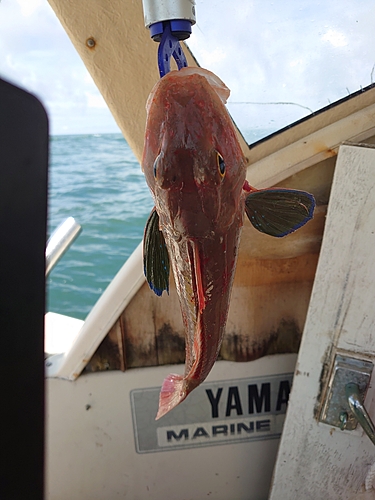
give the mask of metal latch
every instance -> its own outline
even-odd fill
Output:
[[[320,421],[343,430],[354,430],[359,422],[374,444],[375,444],[375,428],[363,404],[364,400],[369,384],[373,367],[373,363],[367,360],[359,359],[339,354],[337,353],[329,380],[327,392],[320,416]]]

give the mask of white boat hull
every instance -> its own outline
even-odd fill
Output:
[[[213,498],[217,500],[259,500],[267,498],[286,409],[285,401],[295,365],[296,355],[286,354],[266,357],[253,362],[241,363],[221,361],[216,364],[207,381],[170,415],[155,422],[158,392],[161,382],[171,369],[181,372],[182,366],[163,366],[130,370],[125,372],[113,371],[83,374],[75,381],[47,378],[47,410],[46,497],[51,500],[112,499],[116,498],[173,500]],[[201,404],[191,404],[193,396],[201,400]]]

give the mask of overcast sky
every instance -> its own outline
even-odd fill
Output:
[[[244,130],[259,129],[275,130],[310,113],[309,109],[316,110],[369,84],[374,80],[375,48],[374,24],[375,14],[375,2],[368,0],[313,1],[307,0],[274,1],[262,0],[215,0],[196,0],[197,21],[189,43],[200,64],[218,74],[232,91],[228,107],[237,124]],[[2,0],[0,4],[0,76],[10,80],[38,95],[46,106],[50,116],[52,134],[77,133],[102,133],[119,131],[105,103],[51,8],[46,0]]]
[[[43,102],[49,112],[51,132],[53,134],[109,132],[119,132],[118,128],[104,101],[56,16],[46,0],[1,0],[0,7],[0,76],[11,81],[36,94]]]

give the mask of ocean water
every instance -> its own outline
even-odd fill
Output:
[[[82,227],[81,233],[50,274],[47,283],[47,310],[81,319],[85,318],[110,282],[142,239],[144,226],[153,205],[152,199],[139,164],[127,143],[121,134],[103,134],[101,135],[83,135],[55,136],[50,138],[50,162],[48,235],[69,216],[73,216]],[[246,139],[251,143],[265,136],[270,131],[255,129],[245,133]]]
[[[134,155],[121,134],[105,134],[97,135],[53,136],[50,141],[50,168],[49,193],[48,236],[66,217],[73,216],[82,227],[81,233],[50,274],[47,283],[47,311],[52,311],[78,318],[84,319],[107,286],[142,239],[144,226],[153,204],[149,191],[139,164]]]

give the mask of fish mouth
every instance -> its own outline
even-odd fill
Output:
[[[185,307],[181,304],[181,310],[183,310],[184,321],[187,328],[186,343],[187,343],[185,373],[187,386],[196,383],[200,376],[202,369],[202,364],[205,357],[206,344],[205,340],[207,333],[207,325],[212,323],[206,319],[209,300],[207,281],[209,278],[209,270],[205,265],[205,261],[204,250],[197,240],[190,239],[185,242],[185,249],[186,255],[184,276],[186,278],[183,285],[185,293]],[[189,392],[194,387],[190,387]]]
[[[185,237],[178,241],[169,233],[169,242],[171,253],[175,258],[171,260],[175,282],[177,288],[186,335],[186,365],[188,372],[199,355],[200,350],[195,341],[197,336],[200,337],[205,330],[203,322],[210,300],[209,290],[210,272],[209,266],[207,262],[204,244],[197,239]]]
[[[197,311],[198,314],[202,314],[202,313],[206,306],[206,297],[203,282],[201,262],[201,258],[200,253],[197,242],[193,240],[189,242],[188,251],[192,276],[193,291],[195,299]]]

